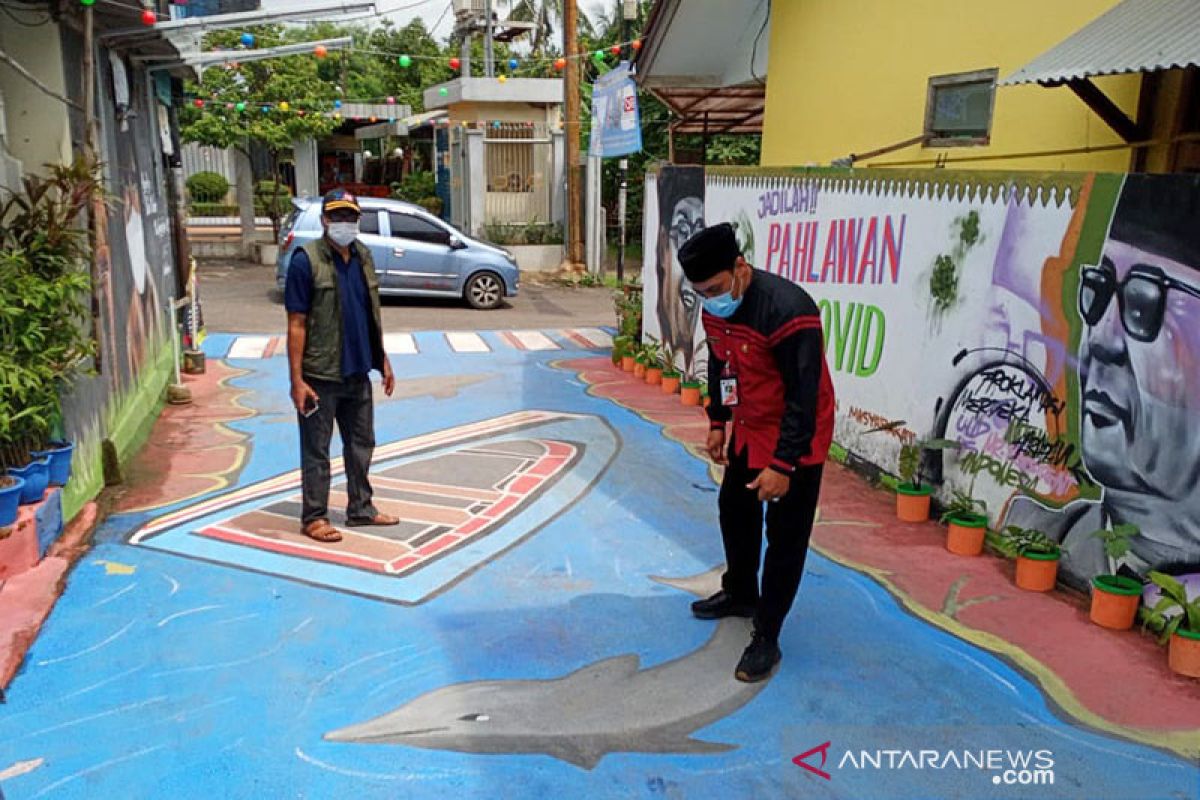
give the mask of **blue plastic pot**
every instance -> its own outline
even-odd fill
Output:
[[[30,504],[40,502],[49,483],[49,459],[45,457],[33,459],[26,467],[8,469],[9,475],[22,478],[24,482],[20,496],[20,504]]]
[[[73,448],[73,444],[69,442],[51,442],[50,448],[43,451],[36,451],[32,454],[34,458],[49,457],[49,484],[55,486],[65,486],[70,477]]]
[[[0,485],[0,528],[8,527],[16,522],[20,497],[24,484],[24,480],[16,476],[10,476],[13,484],[5,486]]]

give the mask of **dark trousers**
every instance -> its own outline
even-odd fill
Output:
[[[328,505],[330,489],[329,449],[335,420],[341,436],[349,502],[346,512],[350,520],[374,517],[377,512],[371,502],[372,490],[367,476],[375,444],[372,389],[369,379],[364,376],[336,382],[304,378],[319,396],[319,409],[308,418],[298,414],[300,431],[302,486],[302,523],[306,525],[316,519],[328,519]]]
[[[746,450],[738,456],[731,446],[719,498],[720,521],[727,565],[722,581],[724,590],[739,602],[756,605],[755,629],[773,639],[778,637],[784,620],[792,605],[800,583],[817,506],[823,465],[800,467],[792,477],[788,493],[776,502],[767,503],[766,518],[767,545],[760,592],[758,574],[762,547],[763,505],[757,498],[757,491],[746,488],[760,472],[748,467]]]

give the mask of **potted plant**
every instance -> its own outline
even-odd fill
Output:
[[[643,348],[638,348],[636,355],[634,357],[634,367],[633,372],[634,378],[644,380],[645,378],[647,366],[647,357]]]
[[[0,403],[0,474],[13,473],[21,479],[20,502],[30,503],[40,501],[50,479],[50,459],[56,460],[56,478],[65,479],[64,470],[69,470],[71,445],[51,442],[63,427],[61,396],[89,361],[95,348],[89,328],[90,248],[86,231],[77,224],[79,216],[94,202],[103,203],[99,167],[81,158],[70,165],[52,166],[48,178],[29,175],[0,204],[0,342],[5,343],[0,352]],[[14,484],[5,480],[5,488],[11,491]]]
[[[613,341],[611,355],[612,364],[616,367],[621,369],[623,359],[630,351],[633,345],[633,341],[631,337],[619,334],[613,337]]]
[[[676,352],[664,341],[663,346],[663,356],[661,362],[663,366],[660,388],[664,394],[675,394],[680,390],[681,375],[676,366]]]
[[[662,362],[662,349],[659,343],[651,337],[647,337],[648,341],[643,346],[642,350],[645,361],[645,380],[648,385],[656,386],[661,384],[663,371]]]
[[[10,527],[17,520],[19,502],[24,483],[23,479],[9,475],[0,475],[0,529]]]
[[[1091,579],[1092,590],[1089,617],[1095,624],[1111,629],[1124,630],[1131,628],[1136,618],[1143,591],[1143,583],[1135,578],[1116,574],[1099,574]],[[1091,535],[1102,540],[1106,554],[1112,560],[1120,559],[1128,552],[1131,538],[1139,533],[1138,526],[1128,523],[1094,531]]]
[[[978,556],[982,551],[987,528],[986,502],[973,497],[970,491],[955,490],[941,517],[941,521],[949,524],[946,547],[950,552],[965,556]]]
[[[897,517],[902,521],[911,522],[923,522],[928,520],[933,486],[923,482],[922,466],[924,462],[924,451],[931,450],[957,449],[961,446],[958,442],[947,439],[931,439],[903,445],[900,451],[898,463],[898,472],[901,482],[897,485],[896,504]]]
[[[1017,559],[1015,579],[1017,586],[1028,591],[1046,592],[1052,590],[1056,585],[1061,549],[1040,530],[1014,525],[1010,525],[1004,529],[1002,536],[1006,544],[1016,553]]]
[[[681,385],[681,403],[686,406],[699,406],[701,403],[701,393],[702,383],[696,374],[689,369],[685,369]]]
[[[1145,622],[1145,627],[1153,627],[1160,631],[1160,644],[1169,641],[1168,662],[1170,668],[1178,674],[1200,679],[1200,596],[1188,599],[1186,587],[1177,578],[1153,570],[1149,575],[1150,580],[1161,589],[1161,597],[1150,610]]]
[[[49,442],[47,449],[35,451],[31,454],[36,458],[48,458],[48,475],[49,485],[60,487],[65,486],[70,477],[74,445],[69,442],[56,440]]]
[[[9,476],[20,478],[23,482],[20,493],[19,504],[33,504],[41,501],[49,485],[49,458],[44,457],[32,457],[28,463],[21,467],[10,467],[8,471]]]

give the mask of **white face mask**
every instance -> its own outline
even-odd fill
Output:
[[[342,247],[348,247],[357,237],[359,233],[359,226],[358,222],[333,222],[328,225],[327,234],[334,243]]]

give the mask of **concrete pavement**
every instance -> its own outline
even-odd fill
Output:
[[[514,797],[1197,798],[1200,785],[1195,753],[1103,727],[1060,699],[1054,675],[973,634],[987,625],[963,612],[952,625],[917,610],[927,602],[900,562],[934,564],[937,534],[890,524],[890,498],[831,466],[813,555],[782,640],[784,663],[770,682],[747,688],[730,676],[748,634],[741,622],[715,624],[690,618],[688,602],[713,588],[721,561],[712,472],[689,446],[704,419],[614,369],[582,328],[475,334],[477,340],[437,332],[392,341],[398,394],[377,407],[376,495],[403,510],[408,527],[374,531],[341,547],[311,547],[293,537],[298,437],[286,394],[286,360],[257,337],[210,336],[209,373],[194,384],[202,405],[167,409],[135,471],[138,481],[103,527],[13,684],[0,728],[0,785],[8,798]],[[946,573],[926,567],[924,583],[940,598]],[[1106,703],[1124,709],[1126,685],[1109,685]],[[903,555],[884,569],[869,562],[887,551]],[[1001,588],[969,584],[961,599]]]

